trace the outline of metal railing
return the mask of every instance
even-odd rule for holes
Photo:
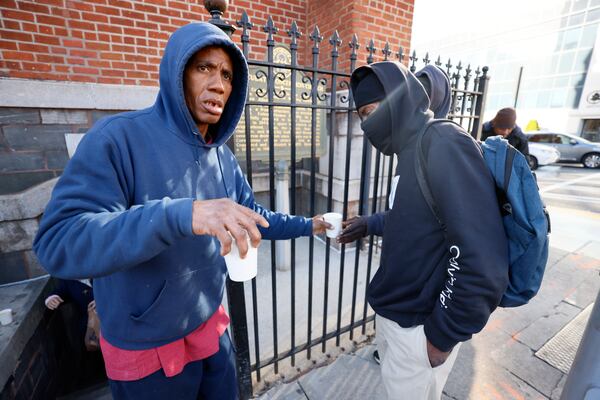
[[[348,70],[339,70],[340,49],[343,44],[336,30],[328,40],[328,58],[323,60],[322,36],[316,25],[308,38],[310,45],[310,65],[299,65],[299,40],[302,35],[294,21],[285,32],[289,45],[289,62],[274,58],[279,32],[270,16],[261,30],[266,33],[264,61],[250,58],[251,31],[255,28],[244,11],[237,24],[241,31],[241,44],[256,85],[248,94],[242,127],[230,145],[235,149],[251,185],[258,174],[268,174],[268,206],[275,210],[275,166],[277,159],[285,156],[290,162],[290,214],[302,214],[311,216],[338,208],[346,220],[350,215],[350,202],[354,211],[364,215],[385,211],[389,206],[387,199],[392,183],[394,159],[375,151],[360,132],[349,86],[349,78],[358,61],[359,39],[355,34],[347,45],[349,50]],[[276,241],[270,242],[270,297],[260,306],[260,300],[269,295],[268,290],[259,290],[256,277],[248,285],[252,295],[246,296],[244,284],[228,281],[227,288],[232,332],[237,349],[238,373],[241,398],[251,397],[253,378],[261,382],[263,370],[268,366],[278,375],[281,362],[289,360],[290,366],[296,367],[298,355],[302,353],[309,359],[314,358],[313,349],[320,344],[322,354],[326,352],[326,344],[335,339],[335,346],[340,346],[341,337],[347,334],[349,340],[354,340],[357,328],[363,336],[374,316],[366,301],[366,288],[374,269],[376,245],[374,236],[370,236],[365,250],[358,240],[348,257],[345,244],[334,250],[329,238],[321,240],[311,236],[307,241],[291,240],[291,260],[289,297],[279,289],[283,273],[277,271]],[[434,63],[450,76],[452,85],[452,108],[448,117],[457,121],[476,138],[480,127],[480,116],[484,106],[487,79],[487,68],[473,70],[459,62],[454,69],[450,60],[443,66],[439,57]],[[402,47],[394,55],[388,42],[379,53],[371,39],[367,45],[367,63],[395,59],[408,64],[411,71],[416,71],[418,59],[415,51],[407,58]],[[281,348],[279,307],[288,301],[289,307],[284,316],[290,320],[285,348]],[[256,152],[253,148],[260,130],[268,130],[267,151],[261,155],[262,163],[252,159]],[[298,257],[307,255],[308,281],[303,293],[299,293]],[[316,310],[314,306],[316,272],[321,276],[323,310]],[[289,141],[276,126],[282,115],[289,118]],[[299,303],[305,303],[306,318],[304,327],[298,325]],[[266,336],[271,340],[272,350],[265,356],[260,339]],[[343,194],[334,198],[334,181],[343,185]],[[353,140],[361,140],[360,160],[353,150]],[[359,178],[351,178],[351,168],[360,161]],[[262,112],[268,121],[257,127],[254,118]],[[338,259],[336,272],[331,274],[332,250]],[[358,198],[351,193],[350,186],[358,181]],[[335,162],[342,166],[343,176],[335,176]],[[300,146],[306,135],[310,136],[310,146]],[[332,300],[337,301],[335,313],[329,312]],[[431,62],[427,53],[421,61],[424,66]],[[337,291],[337,299],[330,299],[330,289]],[[315,259],[316,245],[324,256]],[[320,158],[327,158],[326,165],[317,166]],[[289,147],[277,145],[279,140],[289,143]],[[336,140],[345,135],[345,143]],[[335,157],[343,154],[343,163]],[[345,146],[336,153],[336,146]],[[213,13],[213,21],[220,16]],[[318,195],[317,181],[321,190]]]

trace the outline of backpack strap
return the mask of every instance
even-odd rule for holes
[[[507,194],[510,181],[510,179],[513,163],[517,150],[511,146],[507,146],[507,152],[505,162],[504,177],[503,188],[505,193]]]
[[[422,146],[423,137],[424,137],[428,129],[435,121],[429,120],[424,126],[417,136],[415,155],[415,172],[418,184],[421,192],[430,210],[435,217],[439,224],[445,232],[446,228],[445,225],[439,216],[438,209],[428,184],[427,178],[425,175],[424,166],[426,163],[425,157],[423,153]]]
[[[442,119],[436,119],[428,121],[417,135],[417,138],[415,154],[415,173],[420,190],[429,208],[444,231],[446,231],[446,226],[441,217],[429,186],[425,170],[426,160],[423,150],[422,141],[429,128],[436,123],[449,122],[454,124],[463,129],[460,125],[453,121]]]

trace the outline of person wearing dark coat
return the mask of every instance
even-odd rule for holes
[[[46,307],[51,310],[56,310],[62,303],[73,303],[77,311],[77,315],[76,319],[78,327],[79,337],[84,338],[88,323],[88,312],[90,308],[95,308],[93,289],[90,280],[85,279],[81,280],[68,280],[55,278],[56,285],[54,290],[45,300]]]
[[[482,127],[482,131],[481,140],[484,141],[489,137],[499,135],[503,137],[514,147],[521,152],[524,156],[528,157],[529,155],[528,139],[516,123],[516,113],[515,108],[504,108],[498,111],[494,119],[485,123]]]
[[[508,284],[508,248],[491,174],[486,167],[478,145],[464,130],[449,121],[441,121],[431,126],[423,140],[423,156],[430,189],[445,226],[441,226],[429,207],[418,185],[415,169],[417,136],[434,117],[426,91],[417,78],[401,63],[386,61],[356,68],[351,77],[351,87],[364,134],[373,146],[384,154],[397,156],[399,178],[393,204],[385,218],[380,266],[368,286],[367,299],[376,314],[377,347],[381,356],[381,373],[388,399],[439,399],[462,342],[467,341],[485,326],[490,315],[497,306]]]

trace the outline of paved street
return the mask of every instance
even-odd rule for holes
[[[538,169],[537,176],[542,195],[550,210],[553,226],[550,257],[540,292],[528,305],[513,309],[499,309],[494,313],[485,329],[471,340],[463,345],[444,391],[444,400],[484,399],[558,399],[567,376],[556,363],[543,357],[544,351],[555,358],[569,359],[573,354],[554,354],[544,346],[559,334],[579,315],[588,316],[585,312],[595,299],[600,287],[600,172],[572,166],[549,166]],[[340,399],[384,399],[378,367],[371,358],[375,345],[368,345],[351,354],[342,355],[332,364],[315,370],[286,385],[278,385],[262,396],[261,399],[311,400]],[[574,349],[578,343],[566,343]]]
[[[537,173],[541,194],[550,211],[553,231],[549,240],[552,247],[571,252],[579,250],[590,240],[599,240],[600,224],[600,170],[592,170],[579,167],[561,165],[563,166],[549,166],[538,169]],[[600,253],[590,253],[591,249],[585,249],[588,256],[600,258]]]
[[[565,208],[582,211],[587,211],[596,213],[600,213],[600,170],[596,170],[588,169],[573,165],[564,164],[560,165],[553,165],[541,167],[536,171],[541,192],[544,199],[549,206]]]

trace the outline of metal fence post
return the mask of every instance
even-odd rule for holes
[[[598,357],[598,350],[600,347],[600,290],[599,292],[574,360],[561,395],[561,400],[591,400],[600,398],[600,360]]]
[[[236,359],[238,386],[239,398],[243,400],[249,399],[252,395],[252,389],[251,366],[249,348],[249,344],[244,286],[243,282],[233,282],[228,278],[226,282],[226,287],[231,323],[231,331],[236,351]],[[231,37],[236,28],[221,18],[228,5],[228,1],[205,0],[204,3],[206,9],[211,15],[209,22],[213,24],[221,29]],[[235,148],[234,135],[227,143],[231,150],[235,153]]]
[[[479,81],[479,86],[476,90],[480,93],[475,108],[475,113],[478,117],[476,118],[473,124],[473,128],[470,133],[475,139],[479,139],[481,135],[481,128],[483,124],[482,119],[483,115],[482,114],[485,108],[485,105],[487,93],[487,89],[489,77],[487,73],[489,69],[486,65],[482,69],[483,73]]]

